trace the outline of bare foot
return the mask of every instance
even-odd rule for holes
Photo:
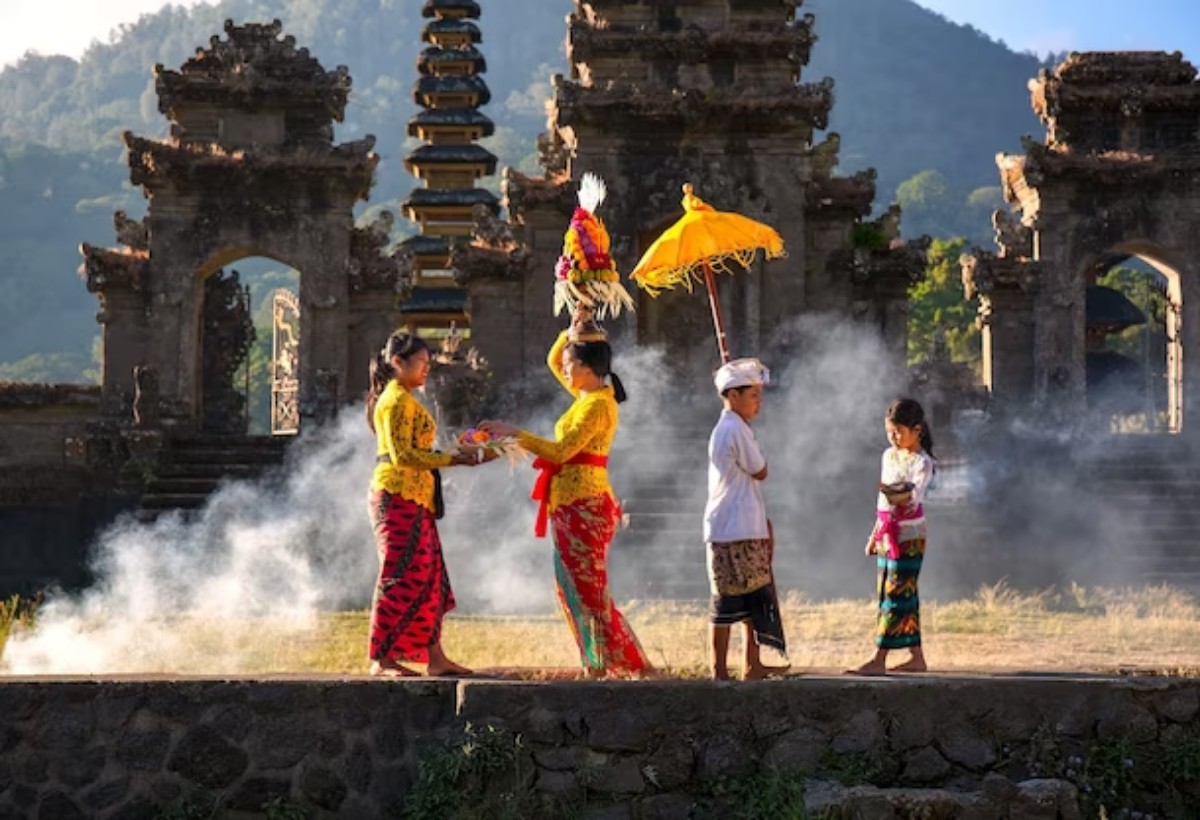
[[[791,668],[790,664],[779,666],[770,666],[758,664],[748,667],[745,671],[742,679],[747,681],[756,680],[761,680],[784,674]]]
[[[731,680],[731,678],[727,671],[721,672],[713,671],[711,674],[711,679],[715,681],[726,681]]]
[[[859,667],[845,670],[844,674],[864,676],[882,676],[887,674],[886,662],[882,659],[873,659]]]
[[[410,669],[391,660],[386,660],[382,661],[373,661],[370,666],[369,675],[376,677],[394,678],[407,677],[419,677],[419,673],[414,670]]]
[[[467,676],[474,674],[473,670],[449,660],[450,659],[446,658],[437,663],[430,663],[426,670],[426,675],[430,677],[444,677]]]
[[[926,672],[928,668],[926,662],[922,659],[913,658],[899,665],[893,667],[888,671],[906,673],[917,673]]]

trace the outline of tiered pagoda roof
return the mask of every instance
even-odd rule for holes
[[[435,75],[440,67],[444,71],[447,67],[462,66],[468,69],[472,73],[483,73],[487,71],[486,61],[480,51],[473,46],[454,48],[444,48],[440,46],[432,46],[424,49],[418,60],[417,69],[423,75]]]
[[[442,259],[447,258],[450,252],[450,243],[448,238],[440,236],[415,235],[401,242],[398,247],[401,252],[409,253],[417,257],[434,257]]]
[[[400,310],[402,314],[444,314],[448,318],[465,313],[468,307],[467,290],[457,287],[414,287],[409,299],[402,304]]]
[[[413,101],[424,110],[408,122],[408,133],[427,142],[406,156],[405,167],[425,186],[414,189],[401,205],[405,215],[419,226],[421,233],[401,243],[398,251],[412,256],[417,281],[400,308],[410,323],[443,325],[452,320],[466,326],[469,310],[467,292],[446,275],[450,266],[452,238],[471,236],[476,209],[495,215],[501,210],[496,194],[476,186],[480,178],[496,173],[497,157],[474,141],[494,133],[494,122],[476,110],[491,101],[490,89],[479,75],[487,70],[486,60],[475,46],[482,39],[478,26],[470,20],[479,18],[481,10],[477,0],[426,0],[421,15],[432,19],[425,27],[421,39],[428,44],[417,61],[419,76],[413,87]]]
[[[486,205],[496,214],[499,210],[499,199],[491,192],[485,189],[472,188],[468,189],[429,189],[419,188],[413,190],[401,206],[407,209],[420,210],[424,208],[434,208],[450,206],[465,206],[469,208],[479,204]]]
[[[494,154],[478,145],[470,144],[435,144],[423,146],[410,153],[405,162],[406,168],[415,176],[422,178],[422,169],[432,166],[445,166],[468,167],[478,170],[482,176],[489,176],[495,173],[497,158]]]
[[[465,20],[451,19],[440,19],[427,24],[422,33],[422,42],[434,44],[444,44],[466,42],[477,44],[482,41],[482,35],[478,26],[471,22]]]
[[[476,0],[426,0],[422,10],[422,17],[427,18],[435,17],[442,18],[459,18],[463,17],[476,19],[480,17],[481,9]]]
[[[459,132],[468,129],[477,133],[479,138],[493,135],[495,128],[493,121],[488,117],[474,109],[464,108],[460,109],[432,109],[423,111],[408,122],[408,135],[427,140],[432,139],[435,134],[448,131]]]
[[[484,105],[490,102],[490,91],[483,79],[475,76],[435,76],[421,77],[413,86],[413,97],[416,104],[427,108],[452,107],[466,107],[471,108]],[[450,96],[456,100],[463,98],[467,100],[465,105],[446,106],[442,101]]]

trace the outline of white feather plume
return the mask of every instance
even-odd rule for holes
[[[605,184],[598,175],[588,172],[583,175],[581,179],[578,194],[579,205],[585,210],[594,214],[605,198],[607,192]]]

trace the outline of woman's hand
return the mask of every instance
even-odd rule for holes
[[[515,426],[501,421],[486,420],[477,425],[479,429],[489,434],[493,439],[513,437],[520,433],[520,428]]]
[[[461,446],[451,457],[451,464],[455,466],[474,466],[483,462],[480,453],[483,448],[475,446]]]

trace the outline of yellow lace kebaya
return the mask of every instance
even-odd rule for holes
[[[549,502],[550,510],[586,498],[613,494],[606,468],[583,464],[565,464],[573,457],[581,453],[608,456],[618,424],[618,409],[612,388],[608,386],[585,394],[570,388],[562,368],[562,353],[568,342],[568,333],[563,331],[549,351],[547,364],[559,382],[576,400],[556,422],[554,441],[522,431],[517,436],[519,444],[534,455],[564,466],[552,481]]]
[[[436,425],[432,416],[410,393],[393,380],[379,396],[373,415],[377,441],[377,457],[389,456],[391,463],[377,463],[372,477],[371,491],[382,490],[421,505],[432,512],[434,508],[434,480],[432,470],[451,466],[451,455],[432,450],[436,432]]]

